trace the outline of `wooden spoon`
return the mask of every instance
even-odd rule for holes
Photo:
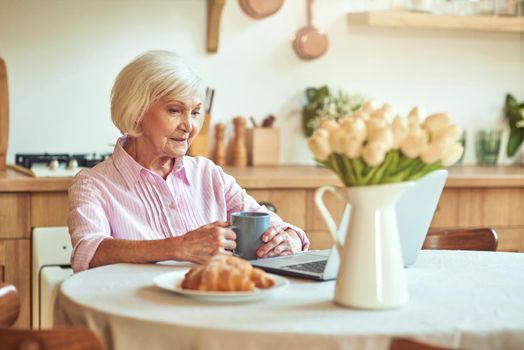
[[[271,15],[278,11],[283,4],[283,0],[239,0],[239,4],[242,10],[249,16],[256,19],[260,19]]]
[[[307,9],[307,25],[296,32],[293,41],[293,47],[297,55],[302,59],[309,60],[317,58],[323,55],[326,51],[328,47],[328,40],[327,35],[319,31],[313,24],[313,0],[308,0]]]

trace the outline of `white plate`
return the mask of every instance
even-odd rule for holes
[[[182,270],[180,271],[169,272],[156,276],[153,280],[155,285],[163,289],[174,292],[183,296],[196,299],[219,302],[234,302],[253,301],[268,298],[276,292],[283,289],[289,285],[289,281],[285,278],[274,274],[267,274],[276,282],[273,287],[266,289],[260,289],[256,288],[254,291],[242,292],[227,292],[201,291],[184,289],[180,287],[185,275],[188,270]]]

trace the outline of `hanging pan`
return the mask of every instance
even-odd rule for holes
[[[296,32],[293,41],[293,47],[296,53],[301,59],[308,60],[316,59],[324,54],[328,47],[328,39],[326,34],[319,31],[313,24],[313,0],[307,0],[307,25]]]
[[[271,15],[278,11],[281,7],[283,3],[283,0],[239,0],[239,4],[242,10],[249,16],[256,19],[260,19]]]

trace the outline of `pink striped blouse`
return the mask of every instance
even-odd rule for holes
[[[70,206],[68,224],[73,246],[71,262],[75,272],[87,269],[100,243],[105,239],[115,238],[137,240],[159,239],[181,235],[214,221],[225,221],[230,219],[231,213],[239,211],[257,211],[270,213],[272,226],[283,229],[290,228],[297,232],[302,240],[302,249],[306,251],[310,243],[303,230],[282,221],[280,217],[261,206],[238,185],[233,177],[224,173],[223,169],[206,158],[185,156],[176,160],[173,170],[165,179],[138,164],[123,148],[126,138],[122,137],[118,141],[111,157],[90,169],[85,169],[77,174],[69,191]]]

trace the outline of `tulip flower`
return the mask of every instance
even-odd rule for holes
[[[355,139],[362,142],[366,139],[367,135],[367,130],[366,123],[362,119],[349,118],[345,119],[339,120],[339,124],[341,129],[345,131],[346,135],[351,139]]]
[[[345,138],[343,144],[344,151],[343,154],[345,155],[349,158],[351,159],[355,159],[361,156],[362,150],[362,144],[363,143],[358,140]]]
[[[464,149],[461,143],[457,142],[447,148],[441,160],[442,165],[445,166],[450,166],[454,164],[459,160],[462,155],[464,151]]]
[[[454,164],[464,152],[463,146],[458,142],[462,131],[459,126],[451,122],[447,114],[443,113],[431,114],[421,124],[419,107],[413,107],[407,118],[393,117],[392,107],[386,103],[378,109],[374,108],[372,101],[366,101],[360,110],[354,113],[351,117],[345,116],[338,119],[324,119],[308,141],[308,145],[318,162],[325,167],[334,170],[346,186],[359,186],[413,180],[417,180],[426,174],[440,167]]]
[[[435,135],[440,133],[450,125],[450,121],[448,115],[444,113],[437,113],[429,116],[428,116],[424,122],[423,126],[431,135]]]
[[[401,145],[404,141],[407,135],[409,130],[408,127],[408,120],[405,118],[401,118],[400,116],[396,116],[393,121],[391,126],[393,137],[393,141],[392,148],[395,149],[399,149]]]
[[[308,140],[308,144],[309,148],[314,155],[317,160],[323,161],[327,160],[327,159],[332,152],[330,146],[328,137],[329,137],[328,131],[324,129],[317,129],[313,134],[311,138]]]
[[[428,142],[428,137],[426,133],[423,129],[419,128],[410,129],[404,141],[401,145],[400,149],[403,154],[410,158],[415,158],[419,156],[423,152],[427,146]]]
[[[376,166],[380,164],[384,161],[386,150],[382,144],[378,142],[368,142],[364,147],[362,151],[362,157],[366,164],[370,166]]]

